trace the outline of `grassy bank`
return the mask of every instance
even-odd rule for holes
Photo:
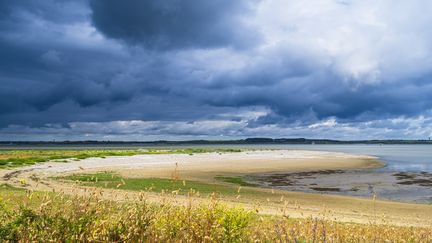
[[[132,203],[123,203],[101,200],[95,197],[91,198],[70,197],[57,194],[31,193],[8,186],[0,186],[0,239],[7,242],[73,242],[77,241],[86,242],[264,242],[430,242],[432,238],[432,232],[431,228],[400,227],[370,224],[368,225],[332,222],[320,217],[299,220],[286,217],[264,217],[257,215],[255,211],[251,211],[240,208],[229,207],[217,200],[212,200],[207,203],[198,204],[191,201],[187,206],[180,206],[170,203],[170,198],[166,199],[164,204],[152,204],[147,202],[144,195],[138,200]]]
[[[145,149],[135,150],[42,150],[0,150],[0,169],[17,167],[36,164],[37,163],[41,163],[49,161],[62,162],[67,162],[70,160],[79,160],[94,157],[102,158],[112,156],[131,156],[141,154],[188,154],[216,152],[220,153],[231,152],[242,152],[238,149],[211,149],[190,148],[186,149],[166,150]]]
[[[76,183],[80,186],[85,186],[109,189],[162,193],[207,197],[211,196],[222,199],[233,200],[237,202],[245,201],[249,202],[253,201],[258,203],[275,204],[282,204],[281,198],[285,195],[279,191],[265,190],[258,188],[254,188],[254,185],[244,181],[243,177],[229,177],[219,176],[215,177],[214,183],[204,182],[199,181],[181,180],[173,178],[169,179],[163,178],[131,178],[123,177],[113,172],[99,172],[92,174],[75,174],[66,176],[51,178],[63,182]]]
[[[191,193],[195,194],[198,193],[205,196],[212,194],[231,196],[238,194],[238,187],[225,185],[213,184],[195,181],[170,179],[156,178],[124,178],[112,172],[100,172],[95,174],[79,174],[53,178],[55,179],[65,181],[76,182],[81,185],[105,188],[139,191],[166,192],[182,195],[187,195]]]

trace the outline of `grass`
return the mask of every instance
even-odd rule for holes
[[[257,186],[257,185],[247,182],[243,176],[229,176],[231,177],[225,176],[217,176],[214,178],[220,181],[229,183],[234,184],[241,186],[253,187]]]
[[[232,186],[213,184],[195,181],[154,178],[124,178],[112,172],[101,172],[94,174],[78,174],[55,178],[55,179],[78,182],[82,185],[89,186],[137,191],[169,192],[174,192],[180,195],[186,195],[191,192],[200,194],[206,196],[215,193],[219,195],[232,196],[238,194],[238,188]]]
[[[104,158],[110,156],[131,156],[141,154],[189,154],[215,152],[221,153],[230,152],[242,152],[238,149],[214,149],[192,148],[185,149],[165,150],[148,149],[144,150],[0,150],[0,169],[11,168],[36,164],[50,161],[61,162],[68,162],[68,160],[79,160],[94,157]]]
[[[164,204],[152,204],[147,202],[145,194],[137,201],[125,203],[103,200],[95,196],[91,197],[72,197],[59,194],[32,193],[7,186],[0,188],[0,241],[5,242],[432,242],[432,229],[416,227],[399,227],[388,225],[341,223],[328,220],[324,217],[319,217],[303,219],[293,219],[281,216],[263,217],[253,211],[238,207],[230,207],[215,199],[205,203],[196,203],[191,200],[187,205],[181,206],[171,203],[169,196]]]
[[[223,200],[232,201],[236,203],[240,202],[261,204],[278,206],[283,205],[284,201],[285,192],[272,190],[264,190],[260,188],[250,186],[238,177],[223,177],[219,176],[214,179],[219,180],[224,180],[227,184],[222,184],[187,180],[156,178],[125,178],[113,172],[100,172],[93,174],[77,174],[52,178],[54,179],[66,182],[77,183],[82,186],[87,186],[101,188],[124,190],[174,194],[177,195],[183,195],[205,197],[216,197]]]
[[[12,192],[21,191],[25,191],[25,189],[21,188],[14,187],[8,184],[0,184],[0,190],[3,192]]]

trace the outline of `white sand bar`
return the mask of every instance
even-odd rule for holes
[[[72,160],[67,163],[50,162],[22,168],[20,170],[30,170],[34,173],[49,174],[54,174],[73,173],[79,171],[92,171],[113,170],[128,176],[136,177],[145,176],[169,176],[176,169],[188,177],[200,177],[205,174],[231,174],[262,173],[284,171],[302,171],[330,169],[372,168],[381,166],[383,165],[375,157],[332,152],[294,150],[265,150],[260,151],[248,151],[233,153],[199,153],[191,155],[187,154],[147,154],[131,156],[122,156],[102,158],[88,158],[83,160],[77,161]]]

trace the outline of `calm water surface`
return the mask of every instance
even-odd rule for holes
[[[415,172],[422,172],[420,171],[432,172],[432,145],[360,145],[290,145],[286,148],[294,148],[311,150],[330,151],[360,154],[376,156],[387,163],[387,166],[379,171],[392,171]]]
[[[432,173],[432,145],[352,145],[284,145],[220,145],[198,146],[201,147],[210,147],[231,148],[236,147],[241,148],[264,149],[288,149],[311,150],[322,151],[341,152],[355,154],[359,154],[375,156],[386,162],[387,166],[379,170],[385,172],[393,172],[397,171],[408,172],[419,172],[424,171]]]
[[[419,172],[424,171],[432,173],[432,145],[348,145],[286,145],[282,144],[278,145],[257,144],[255,145],[192,145],[170,146],[136,146],[132,145],[114,146],[110,145],[104,146],[95,146],[91,145],[77,146],[9,146],[0,146],[0,149],[74,149],[122,149],[153,148],[164,148],[168,149],[190,147],[233,148],[267,149],[291,149],[310,150],[327,151],[340,152],[369,155],[378,157],[387,163],[386,167],[379,170],[379,171],[390,172],[396,171],[409,172]]]

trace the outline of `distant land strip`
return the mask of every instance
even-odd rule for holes
[[[266,144],[432,144],[431,139],[419,140],[405,140],[401,139],[389,140],[342,140],[320,139],[292,138],[246,138],[248,139],[230,140],[196,140],[174,141],[161,140],[157,141],[94,141],[90,140],[86,141],[0,141],[0,146],[38,145],[104,145],[118,145],[122,146],[127,145],[139,146],[158,145],[219,145]]]

